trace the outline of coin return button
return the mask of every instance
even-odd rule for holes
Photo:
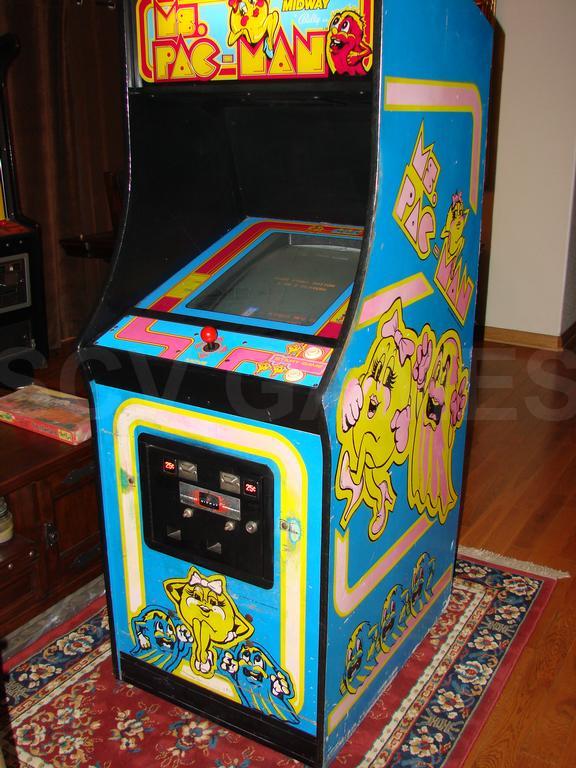
[[[198,482],[198,477],[197,464],[187,461],[180,460],[178,463],[178,473],[180,478],[194,482]]]
[[[221,471],[219,474],[220,486],[221,490],[238,494],[240,494],[240,477],[237,475]]]

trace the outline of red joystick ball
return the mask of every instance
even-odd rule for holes
[[[212,351],[217,350],[219,346],[216,342],[217,337],[218,333],[217,329],[211,326],[206,326],[201,329],[200,333],[201,339],[205,342],[204,351]]]

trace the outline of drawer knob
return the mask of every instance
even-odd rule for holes
[[[14,567],[14,563],[10,562],[7,567],[8,570],[13,570],[15,566]]]
[[[36,554],[34,549],[30,549],[32,550],[29,550],[28,555],[30,558],[33,558],[35,555]]]

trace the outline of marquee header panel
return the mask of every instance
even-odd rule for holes
[[[135,53],[138,71],[144,83],[184,83],[188,82],[293,79],[344,77],[365,77],[371,71],[373,59],[373,0],[234,0],[201,0],[194,2],[179,0],[138,0],[135,5]]]

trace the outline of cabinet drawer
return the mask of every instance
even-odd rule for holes
[[[12,614],[20,601],[30,602],[31,593],[35,593],[39,586],[39,563],[37,558],[29,562],[25,562],[15,567],[13,571],[8,571],[6,568],[6,573],[0,573],[0,611],[9,608]]]
[[[0,591],[6,582],[16,575],[23,571],[28,570],[38,561],[39,556],[38,549],[34,542],[22,536],[16,534],[11,540],[0,545]]]
[[[31,541],[17,535],[9,542],[1,546],[0,551],[0,635],[6,634],[12,627],[18,625],[20,616],[27,613],[36,601],[40,600],[43,595],[39,554],[37,549]]]

